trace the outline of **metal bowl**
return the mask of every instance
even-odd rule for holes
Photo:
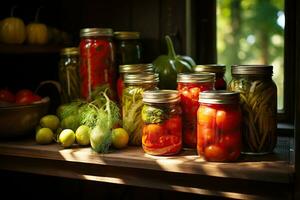
[[[38,124],[41,117],[47,114],[49,108],[50,102],[50,97],[45,97],[40,101],[27,105],[10,105],[0,106],[0,138],[15,138],[21,136],[32,134]]]

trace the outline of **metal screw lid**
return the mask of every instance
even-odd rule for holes
[[[131,73],[148,72],[153,72],[154,70],[154,66],[151,64],[128,64],[126,65],[120,65],[119,68],[119,72],[122,73]]]
[[[60,54],[63,55],[78,55],[79,53],[79,48],[75,47],[67,47],[69,48],[65,48],[61,49]]]
[[[199,94],[199,101],[200,103],[219,104],[238,104],[239,102],[239,92],[235,92],[224,90],[206,90],[208,91],[204,91]]]
[[[85,28],[80,30],[80,37],[84,37],[101,36],[113,36],[113,30],[110,28]]]
[[[120,40],[139,39],[140,37],[140,33],[138,32],[132,32],[120,31],[116,31],[118,32],[114,32],[114,36],[115,38]]]
[[[233,65],[231,69],[231,73],[234,75],[239,75],[237,74],[246,75],[272,75],[273,73],[273,66],[269,65]]]
[[[155,83],[159,82],[159,75],[156,73],[147,72],[143,72],[143,73],[130,74],[126,73],[124,76],[124,83],[136,83],[140,84],[145,83]]]
[[[195,72],[205,72],[220,73],[225,73],[226,69],[226,66],[222,64],[207,64],[203,65],[196,65],[194,69]]]
[[[177,82],[189,83],[193,83],[210,82],[215,82],[215,74],[213,73],[204,72],[200,73],[179,73],[177,76]]]
[[[143,93],[143,101],[146,103],[171,103],[180,101],[180,96],[178,91],[176,90],[148,90]]]

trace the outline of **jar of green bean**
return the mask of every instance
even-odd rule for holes
[[[275,83],[272,79],[273,70],[273,66],[267,65],[234,65],[231,70],[232,74],[232,79],[228,85],[228,90],[240,92],[240,102],[243,116],[242,121],[242,152],[248,154],[264,154],[271,153],[276,146],[277,138],[276,132],[277,124],[277,88]]]

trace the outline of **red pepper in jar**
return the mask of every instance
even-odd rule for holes
[[[90,99],[92,91],[97,87],[103,85],[108,84],[114,92],[114,84],[116,76],[114,66],[114,47],[112,41],[113,32],[112,29],[91,28],[87,28],[80,31],[80,35],[81,39],[80,44],[81,66],[80,65],[81,88],[81,96],[86,99]]]
[[[208,161],[233,161],[237,160],[240,154],[241,150],[241,133],[240,129],[241,125],[241,112],[239,106],[239,93],[234,92],[222,91],[206,91],[201,93],[199,98],[200,104],[197,115],[197,151],[199,155],[204,156],[204,159]]]
[[[183,113],[183,140],[185,147],[196,148],[197,142],[197,111],[199,107],[199,94],[204,91],[208,90],[212,90],[214,86],[214,74],[210,73],[198,73],[196,74],[178,74],[177,82],[178,82],[177,90],[178,90],[181,96],[181,105]]]

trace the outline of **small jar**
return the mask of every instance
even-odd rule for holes
[[[214,89],[215,74],[211,73],[189,73],[191,74],[183,73],[179,73],[177,76],[177,90],[179,91],[181,98],[181,105],[183,113],[182,117],[183,123],[183,139],[184,147],[196,148],[197,142],[197,112],[199,105],[199,94],[204,91]]]
[[[135,74],[145,72],[153,72],[154,70],[154,68],[152,64],[131,64],[129,65],[119,65],[119,77],[117,83],[117,92],[119,100],[120,101],[122,97],[122,93],[124,85],[124,74],[128,73],[129,74]]]
[[[216,77],[215,86],[214,86],[216,90],[226,90],[227,86],[227,84],[225,80],[224,75],[226,70],[226,66],[225,65],[217,64],[209,64],[205,65],[199,65],[195,66],[194,70],[196,73],[201,72],[208,72],[215,73],[216,75]]]
[[[232,91],[236,91],[240,93],[240,102],[243,116],[242,131],[243,153],[254,154],[265,154],[273,152],[277,142],[277,136],[276,132],[277,126],[277,88],[275,83],[272,79],[273,70],[273,66],[265,65],[236,65],[232,67],[232,79],[227,88]]]
[[[90,100],[92,91],[96,88],[107,84],[111,87],[112,91],[115,91],[116,74],[114,52],[114,45],[112,40],[113,34],[113,30],[109,28],[85,28],[80,30],[80,36],[81,40],[79,46],[80,46],[81,64],[80,68],[81,86],[81,96],[85,99]]]
[[[220,161],[224,162],[231,161],[236,161],[241,153],[241,112],[239,104],[239,92],[232,92],[224,90],[218,90],[220,91],[213,90],[215,91],[205,91],[200,93],[199,100],[200,104],[197,115],[197,149],[198,155],[203,156],[205,160],[210,161]]]
[[[60,53],[59,70],[59,81],[61,85],[61,103],[68,103],[75,99],[79,98],[80,96],[80,84],[79,69],[80,65],[79,58],[79,49],[75,47],[70,47],[68,48],[63,48]]]
[[[145,73],[133,74],[125,74],[124,79],[124,83],[125,85],[122,96],[122,112],[123,128],[128,132],[129,136],[129,143],[132,145],[142,145],[142,133],[143,123],[141,115],[142,108],[144,104],[143,101],[143,96],[144,91],[149,90],[157,89],[157,85],[159,80],[158,74],[147,72],[149,73],[143,72]]]
[[[142,146],[144,150],[147,154],[156,155],[172,155],[176,154],[181,151],[182,143],[182,126],[181,115],[180,98],[179,94],[177,90],[148,90],[143,93],[143,99],[144,105],[142,111],[143,128],[142,137]]]
[[[140,37],[140,33],[138,32],[132,32],[120,31],[118,32],[114,32],[114,35],[116,43],[116,56],[117,64],[120,65],[131,64],[135,64],[142,63],[141,46]]]

